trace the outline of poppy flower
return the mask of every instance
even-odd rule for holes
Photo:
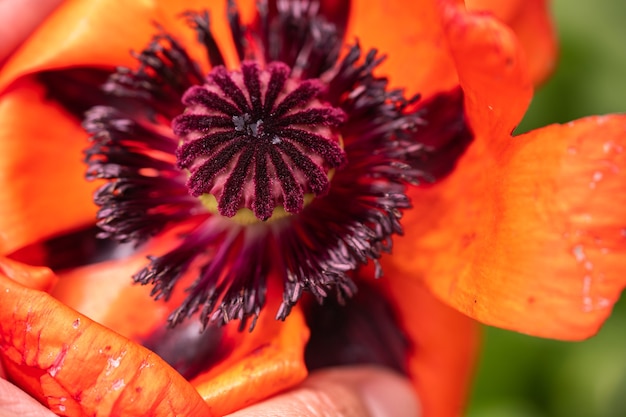
[[[517,34],[490,13],[468,11],[457,1],[383,2],[248,2],[127,2],[112,1],[65,2],[10,60],[0,73],[3,189],[0,222],[1,240],[0,340],[2,363],[12,381],[60,415],[223,415],[299,383],[313,368],[352,362],[378,362],[411,376],[427,416],[456,415],[461,407],[476,345],[474,322],[446,304],[484,322],[543,336],[571,339],[587,337],[597,330],[621,290],[623,237],[620,204],[607,204],[623,187],[624,117],[591,118],[510,138],[532,95],[532,85],[550,72],[554,47],[543,1],[507,3],[495,11]],[[490,2],[473,7],[492,9]]]

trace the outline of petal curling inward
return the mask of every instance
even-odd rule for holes
[[[472,130],[476,135],[476,141],[508,137],[525,113],[533,94],[533,87],[530,80],[522,48],[511,29],[500,22],[493,16],[485,13],[466,11],[463,6],[452,6],[449,1],[440,0],[439,4],[449,48],[457,68],[460,84],[464,91],[466,112]]]
[[[489,11],[512,28],[523,47],[533,83],[537,85],[544,81],[553,71],[556,65],[558,50],[556,32],[551,18],[548,1],[544,0],[466,0],[466,4],[469,10],[484,11]]]
[[[124,338],[65,306],[47,294],[23,287],[0,273],[0,354],[8,375],[23,389],[45,404],[54,412],[60,415],[83,416],[105,416],[116,415],[137,416],[169,416],[173,415],[188,416],[210,415],[207,406],[194,388],[154,353]]]
[[[5,276],[28,288],[43,291],[49,291],[57,281],[56,275],[47,267],[38,267],[25,265],[7,258],[0,257],[0,274]]]
[[[423,280],[441,299],[463,312],[485,323],[538,336],[570,340],[583,339],[596,333],[626,284],[626,217],[623,212],[626,204],[626,115],[587,118],[564,125],[552,125],[514,138],[500,139],[505,146],[488,154],[473,146],[461,160],[453,174],[435,187],[415,190],[410,194],[416,208],[406,213],[406,225],[411,228],[410,238],[395,239],[394,256],[383,260],[408,276]]]
[[[87,135],[76,121],[58,105],[45,99],[44,89],[30,79],[23,79],[3,95],[0,104],[0,215],[0,253],[6,254],[22,247],[94,222],[96,209],[91,197],[97,184],[90,184],[84,180],[83,150],[87,143]]]
[[[225,327],[226,333],[225,338],[233,347],[222,362],[218,363],[207,372],[190,381],[206,401],[213,415],[223,415],[252,404],[292,387],[303,381],[308,374],[304,361],[304,349],[309,337],[309,331],[299,304],[293,307],[289,316],[283,321],[275,320],[275,314],[282,300],[282,287],[274,286],[268,288],[267,303],[260,315],[252,332],[242,332],[237,329],[238,323],[232,322]]]
[[[43,71],[76,67],[109,68],[117,66],[134,66],[136,62],[129,52],[142,50],[156,31],[156,24],[160,25],[184,44],[192,46],[191,52],[202,53],[200,47],[195,40],[195,33],[187,28],[185,20],[180,17],[184,11],[202,9],[207,7],[208,2],[204,0],[190,0],[183,2],[172,0],[125,1],[121,0],[68,0],[63,2],[47,20],[27,40],[7,63],[0,73],[0,92],[12,82],[25,75]],[[236,62],[235,48],[230,44],[231,40],[226,13],[227,1],[210,1],[211,14],[217,18],[212,20],[211,30],[221,44],[226,43],[222,49],[228,64]]]

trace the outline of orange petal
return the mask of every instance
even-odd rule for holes
[[[268,303],[252,333],[237,331],[238,322],[225,327],[218,360],[214,360],[209,369],[190,381],[208,405],[209,415],[223,415],[258,401],[295,385],[303,380],[307,373],[303,357],[304,346],[308,339],[308,332],[300,308],[295,308],[285,323],[277,321],[273,317],[281,300],[282,289],[271,287],[268,294]],[[139,256],[131,257],[128,265],[115,262],[79,268],[71,272],[63,273],[53,293],[88,313],[91,317],[75,312],[57,299],[48,298],[40,304],[48,306],[46,311],[54,310],[54,323],[43,317],[49,327],[57,328],[58,334],[69,332],[66,325],[60,329],[66,321],[74,326],[77,322],[84,328],[96,327],[102,339],[97,346],[114,346],[117,339],[123,340],[123,346],[116,350],[109,350],[108,358],[116,364],[130,346],[145,350],[132,342],[144,340],[148,330],[163,325],[172,303],[155,302],[149,295],[149,288],[132,285],[130,274],[136,272]],[[49,396],[42,382],[45,374],[53,364],[37,365],[20,362],[7,353],[6,366],[10,376],[23,388],[43,402]],[[20,310],[14,305],[31,302],[33,306],[29,314],[36,317],[40,311],[37,303],[28,300],[44,296],[32,291],[28,294],[25,289],[14,283],[6,287],[16,300],[11,303],[0,300],[7,309]],[[78,352],[62,362],[66,368],[70,362],[91,361],[91,355]],[[23,356],[27,343],[9,348],[3,346],[12,343],[2,340],[3,350],[17,349]],[[0,321],[14,320],[8,313],[0,308]],[[115,327],[111,330],[92,320],[94,316]],[[95,379],[102,378],[101,364],[96,364]],[[25,325],[36,326],[30,318]],[[79,388],[80,381],[74,381],[73,387]],[[142,361],[136,361],[137,368],[141,369]],[[116,383],[117,379],[106,378],[108,382]],[[20,288],[20,293],[13,292],[13,287]],[[0,336],[7,332],[0,326]],[[119,335],[119,331],[124,332],[128,338]],[[69,313],[72,319],[62,319]],[[104,387],[93,387],[94,392]],[[117,335],[111,341],[110,334]],[[181,377],[167,366],[168,370]]]
[[[17,79],[27,74],[49,70],[82,66],[109,68],[117,66],[135,66],[135,59],[130,56],[130,50],[140,51],[157,32],[156,22],[174,35],[185,45],[197,45],[195,32],[187,27],[184,20],[180,18],[181,13],[188,10],[199,10],[209,8],[213,17],[211,29],[222,47],[227,63],[236,62],[236,54],[230,38],[226,13],[226,1],[210,2],[195,0],[181,2],[174,0],[148,1],[94,0],[87,2],[80,0],[70,0],[64,2],[24,44],[7,63],[0,74],[0,91]],[[204,56],[200,48],[195,48],[195,53]]]
[[[126,338],[137,341],[152,331],[158,326],[163,326],[172,308],[163,302],[156,302],[150,296],[151,286],[134,285],[131,277],[149,262],[146,258],[147,252],[143,252],[118,260],[108,261],[58,272],[60,279],[52,290],[50,294],[64,304],[78,311],[93,320],[113,330]]]
[[[275,320],[274,316],[282,299],[282,289],[271,287],[267,293],[268,302],[252,333],[238,331],[236,322],[225,327],[220,358],[205,372],[194,378],[191,382],[209,405],[212,415],[223,415],[291,387],[302,381],[307,375],[303,357],[304,347],[308,339],[308,329],[299,308],[295,308],[285,323]],[[52,293],[58,299],[92,319],[137,342],[145,340],[149,333],[163,326],[167,317],[185,295],[183,290],[189,283],[182,282],[178,289],[167,302],[155,302],[149,293],[152,287],[133,285],[131,276],[147,264],[146,254],[162,252],[166,245],[153,246],[121,261],[111,261],[79,268],[59,274],[61,278]]]
[[[423,284],[406,278],[402,270],[394,265],[386,265],[384,278],[380,281],[397,311],[400,323],[411,343],[409,354],[409,374],[419,396],[423,416],[454,417],[460,415],[465,405],[478,349],[478,326],[476,322],[438,301]]]
[[[548,2],[544,0],[466,0],[467,9],[479,11],[489,11],[513,29],[524,49],[531,77],[536,86],[547,78],[555,68],[558,48],[556,36],[550,14]]]
[[[216,415],[223,415],[234,411],[241,407],[255,403],[279,392],[290,388],[303,381],[307,374],[304,362],[304,351],[309,334],[304,318],[299,306],[294,307],[285,322],[277,321],[275,315],[282,300],[282,287],[275,286],[268,289],[267,304],[261,314],[253,333],[239,332],[232,324],[227,327],[233,350],[228,353],[223,360],[206,373],[191,381],[209,405],[212,412]]]
[[[0,252],[5,254],[27,245],[66,231],[78,228],[94,222],[96,209],[91,196],[96,185],[84,179],[85,168],[81,161],[83,157],[82,152],[87,145],[87,137],[77,122],[59,106],[46,100],[43,89],[31,80],[24,79],[4,94],[0,104],[0,231]]]
[[[470,13],[460,6],[455,6],[443,1],[439,1],[449,48],[457,69],[460,83],[465,95],[465,103],[469,124],[478,137],[491,140],[511,133],[523,116],[532,97],[533,88],[529,78],[523,52],[519,43],[511,30],[492,16],[482,13]]]
[[[442,299],[461,311],[485,323],[539,336],[562,339],[582,339],[593,335],[610,313],[626,282],[626,193],[626,116],[591,117],[564,125],[552,125],[515,138],[500,139],[505,146],[485,150],[473,145],[450,177],[430,189],[411,191],[415,209],[406,213],[407,237],[395,240],[394,255],[384,260],[402,273],[424,281]]]
[[[0,257],[0,274],[5,276],[25,287],[42,291],[49,291],[57,281],[57,277],[49,268],[43,267],[30,267],[6,258]]]
[[[132,276],[149,264],[148,255],[158,256],[176,246],[178,242],[177,236],[188,229],[188,225],[182,224],[171,229],[151,240],[139,250],[134,250],[131,245],[121,245],[111,255],[114,259],[57,272],[60,279],[51,291],[51,295],[69,307],[97,322],[134,341],[141,340],[157,327],[162,327],[170,313],[185,297],[184,288],[174,291],[168,302],[157,302],[150,296],[151,286],[134,285]],[[185,287],[191,283],[182,283],[181,287]]]
[[[364,48],[378,48],[381,52],[389,54],[387,61],[382,65],[379,73],[389,76],[393,86],[406,88],[407,94],[419,92],[426,96],[441,91],[446,91],[460,83],[464,91],[469,122],[476,133],[485,134],[511,132],[524,115],[532,96],[533,89],[522,48],[513,31],[493,16],[478,12],[468,12],[461,2],[453,0],[396,2],[358,0],[353,2],[346,38],[348,42],[358,38]],[[373,30],[382,26],[393,27],[393,30]]]
[[[78,415],[106,416],[115,415],[142,416],[146,415],[163,416],[179,415],[184,416],[209,415],[207,406],[193,387],[154,353],[124,338],[67,307],[45,293],[27,289],[0,273],[0,354],[9,375],[18,385],[60,415]]]
[[[365,51],[372,47],[389,56],[378,72],[381,75],[389,76],[392,86],[406,88],[407,95],[418,93],[428,96],[438,91],[448,90],[458,83],[454,64],[447,49],[445,36],[442,29],[440,15],[433,0],[392,1],[382,0],[353,0],[345,39],[348,44],[358,40]]]

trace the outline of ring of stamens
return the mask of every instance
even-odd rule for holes
[[[192,196],[200,198],[206,208],[248,224],[251,218],[263,221],[301,212],[308,201],[329,191],[329,174],[346,162],[337,128],[345,119],[343,111],[321,101],[322,84],[316,80],[302,80],[290,78],[290,67],[279,62],[270,63],[264,70],[256,62],[243,62],[240,71],[228,71],[223,65],[213,68],[204,85],[191,87],[182,98],[186,111],[173,120],[173,130],[180,140],[177,156],[177,166],[189,172],[188,187]]]
[[[86,152],[87,178],[106,180],[95,195],[101,237],[138,244],[176,226],[176,246],[162,254],[149,256],[150,262],[133,276],[135,282],[151,286],[154,299],[168,299],[188,275],[196,278],[185,290],[186,296],[167,319],[172,327],[197,314],[203,326],[240,320],[240,328],[252,327],[265,304],[268,285],[273,279],[283,283],[283,300],[275,316],[283,321],[305,291],[321,302],[332,297],[342,304],[356,293],[355,273],[366,264],[373,263],[375,278],[383,275],[378,259],[392,248],[392,235],[403,234],[400,219],[410,204],[405,185],[445,177],[473,136],[465,122],[462,93],[447,94],[418,106],[418,96],[406,98],[401,90],[389,89],[387,80],[374,74],[384,58],[373,49],[364,54],[357,42],[341,57],[341,36],[336,27],[317,14],[317,1],[279,2],[278,14],[260,12],[253,26],[242,25],[236,7],[229,10],[229,20],[239,59],[255,59],[259,65],[243,61],[240,71],[229,71],[211,31],[207,12],[186,14],[205,48],[212,71],[206,80],[200,72],[201,67],[171,35],[159,32],[150,44],[137,55],[138,68],[118,68],[105,84],[106,102],[89,110],[83,125],[91,134],[92,145]],[[247,227],[224,218],[248,210],[252,221],[274,220],[276,209],[298,214],[279,221]],[[329,193],[304,209],[306,197]],[[47,87],[53,90],[61,84],[50,79]],[[213,210],[202,200],[214,199]],[[68,102],[73,109],[75,96],[69,96]]]

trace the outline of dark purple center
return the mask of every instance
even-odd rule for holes
[[[186,111],[172,121],[174,133],[182,140],[176,154],[178,167],[189,172],[188,188],[194,197],[200,197],[208,208],[217,201],[217,211],[223,216],[232,217],[245,208],[251,210],[256,218],[264,221],[272,217],[275,209],[281,207],[288,213],[300,213],[304,207],[306,194],[323,195],[329,191],[329,171],[346,163],[337,128],[345,119],[345,112],[317,99],[323,88],[322,83],[314,79],[301,80],[290,77],[290,68],[281,62],[272,62],[264,70],[256,62],[243,62],[240,70],[229,71],[223,66],[215,67],[208,76],[206,84],[192,87],[182,96]]]

